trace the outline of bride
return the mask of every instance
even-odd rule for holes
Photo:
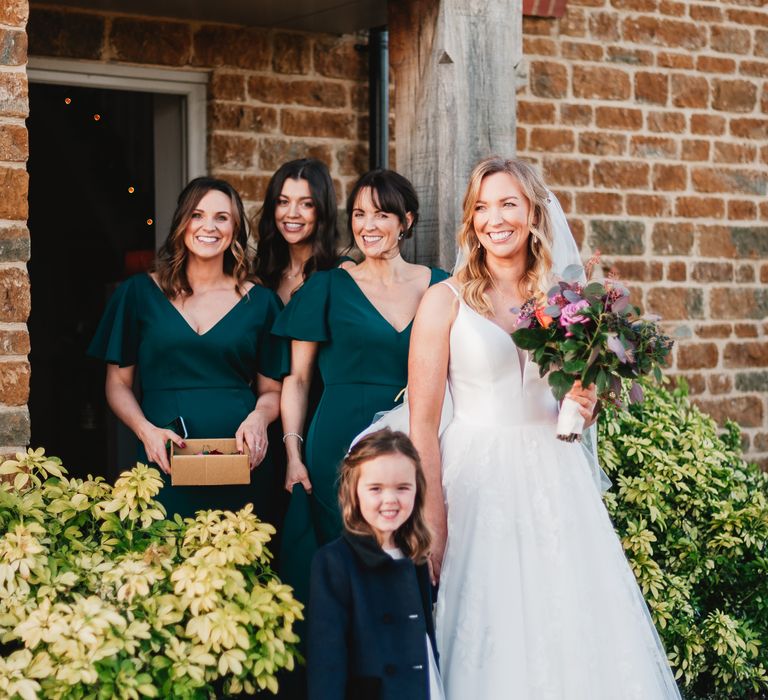
[[[510,339],[516,318],[512,310],[534,294],[542,298],[551,285],[553,234],[545,186],[534,169],[523,161],[489,158],[475,166],[465,195],[463,221],[458,237],[461,261],[452,278],[431,288],[424,296],[415,320],[409,357],[410,436],[420,452],[428,480],[427,511],[434,535],[431,564],[434,577],[440,581],[436,626],[447,700],[475,698],[486,700],[649,700],[680,697],[662,647],[641,594],[596,488],[591,467],[580,446],[555,439],[558,407],[538,369]],[[576,385],[570,393],[588,422],[592,421],[596,401],[595,388]],[[438,438],[446,377],[453,401],[453,418]]]

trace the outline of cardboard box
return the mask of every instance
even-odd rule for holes
[[[219,485],[250,484],[249,454],[246,446],[244,454],[238,454],[235,438],[223,438],[221,439],[185,439],[185,448],[180,448],[172,443],[171,448],[171,477],[173,486],[206,485],[212,486]],[[217,450],[223,454],[200,454],[204,451]]]

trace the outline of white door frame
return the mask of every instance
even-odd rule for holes
[[[186,97],[185,129],[186,156],[184,181],[206,174],[206,89],[209,75],[207,71],[173,70],[113,64],[93,61],[64,59],[30,56],[28,60],[27,73],[30,82],[123,90],[181,95]]]

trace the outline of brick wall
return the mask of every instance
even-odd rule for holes
[[[71,12],[50,7],[32,7],[29,24],[30,55],[74,58],[168,68],[210,70],[208,121],[208,172],[232,181],[252,209],[262,196],[269,176],[283,161],[310,155],[328,163],[341,199],[358,175],[368,169],[368,126],[367,55],[355,46],[367,41],[356,36],[336,36],[87,12]]]
[[[29,436],[29,417],[26,405],[28,399],[30,369],[28,361],[29,339],[26,323],[30,310],[29,282],[26,265],[29,255],[29,233],[26,227],[28,178],[26,168],[28,141],[25,119],[28,113],[27,84],[25,68],[27,57],[27,36],[25,30],[28,12],[28,0],[4,0],[0,5],[0,454],[12,453],[26,446]]]
[[[634,302],[660,315],[679,336],[672,372],[686,377],[698,403],[721,422],[728,416],[741,424],[750,456],[768,468],[768,198],[768,11],[761,0],[681,1],[671,0],[570,0],[562,19],[524,17],[524,52],[528,65],[528,80],[518,97],[518,154],[540,163],[548,181],[558,193],[585,253],[600,249],[608,266],[631,284]]]

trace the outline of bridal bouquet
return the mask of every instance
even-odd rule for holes
[[[585,276],[589,279],[592,269],[599,259],[597,255],[586,264],[586,272],[580,265],[571,265],[564,270],[562,280],[548,292],[545,304],[532,297],[520,307],[517,328],[511,336],[518,347],[531,352],[532,359],[539,365],[540,376],[548,375],[548,380],[555,398],[562,402],[558,425],[558,438],[570,442],[581,439],[584,421],[578,411],[578,403],[564,397],[578,378],[585,387],[595,383],[599,398],[619,403],[623,378],[633,379],[629,395],[630,402],[642,401],[643,393],[635,378],[652,372],[660,379],[660,368],[672,348],[672,340],[662,333],[657,325],[658,317],[647,316],[639,317],[639,311],[629,304],[629,290],[615,279],[583,284],[579,281]]]

